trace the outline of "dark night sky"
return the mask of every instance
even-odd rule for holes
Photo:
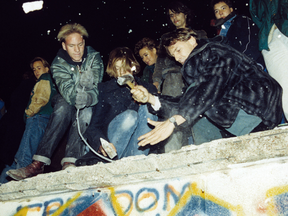
[[[16,86],[20,83],[22,74],[26,71],[30,71],[29,63],[34,57],[39,56],[43,57],[51,63],[61,45],[57,40],[56,37],[60,28],[67,23],[72,23],[76,22],[82,24],[88,31],[89,37],[86,43],[101,53],[105,66],[110,51],[119,46],[127,46],[132,49],[137,41],[144,37],[150,37],[159,40],[162,34],[175,29],[169,25],[165,13],[165,7],[169,1],[167,0],[66,0],[44,0],[44,6],[42,10],[32,12],[25,14],[22,8],[22,4],[29,1],[17,0],[2,0],[1,13],[1,41],[0,46],[1,50],[0,89],[0,97],[7,101],[11,93]],[[186,0],[185,2],[193,11],[195,15],[192,25],[192,29],[203,29],[207,32],[209,37],[214,37],[214,30],[209,26],[210,20],[215,17],[209,5],[210,0]],[[248,6],[248,0],[233,0],[234,6],[237,10],[239,14],[249,15]]]

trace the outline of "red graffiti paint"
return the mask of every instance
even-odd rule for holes
[[[79,214],[76,216],[96,216],[94,215],[101,216],[107,216],[102,209],[101,205],[98,205],[100,204],[96,202],[95,204],[94,202],[94,204],[90,206]]]

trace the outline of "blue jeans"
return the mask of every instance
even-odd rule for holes
[[[147,122],[147,118],[149,118],[156,121],[158,118],[157,116],[149,113],[146,105],[140,105],[138,112],[132,110],[128,110],[116,116],[110,123],[108,127],[108,136],[109,140],[115,147],[117,151],[118,159],[129,156],[139,155],[143,154],[148,156],[149,151],[149,147],[138,147],[138,137],[152,130]]]
[[[70,162],[75,163],[78,157],[82,156],[85,152],[85,148],[84,144],[79,135],[78,130],[76,116],[76,108],[73,106],[68,104],[64,98],[59,94],[58,94],[53,97],[51,102],[53,109],[53,113],[52,113],[44,135],[39,145],[36,153],[33,157],[33,160],[37,160],[49,165],[51,164],[51,157],[63,136],[68,128],[70,128],[65,152],[65,156],[61,162],[61,166],[65,162]],[[83,134],[88,126],[90,122],[92,114],[92,107],[86,107],[88,108],[81,109],[79,113],[80,130]]]
[[[209,142],[213,140],[219,139],[223,138],[220,132],[220,129],[213,124],[205,117],[203,117],[197,122],[193,125],[192,130],[192,134],[195,146],[201,144],[205,142]],[[249,133],[263,121],[258,117],[253,115],[247,114],[244,110],[240,109],[236,118],[233,124],[232,124],[230,128],[226,128],[224,129],[236,136],[239,136],[244,135]]]
[[[6,172],[11,169],[17,169],[28,166],[28,165],[32,163],[32,158],[35,153],[36,153],[37,149],[38,146],[43,136],[50,117],[49,115],[43,115],[39,114],[29,118],[26,121],[26,125],[24,133],[22,137],[22,139],[17,152],[14,158],[14,161],[11,166],[6,165],[6,166],[2,172],[0,178],[0,182],[3,183],[7,182],[6,176],[7,178]]]

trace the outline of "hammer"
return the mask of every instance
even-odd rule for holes
[[[117,78],[117,83],[122,86],[122,85],[127,84],[132,90],[135,86],[134,83],[134,79],[133,75],[129,74],[127,74],[123,76]]]

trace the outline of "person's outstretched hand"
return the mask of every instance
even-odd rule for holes
[[[139,137],[138,140],[142,140],[137,144],[140,146],[144,146],[148,144],[154,145],[166,139],[172,134],[175,127],[173,123],[172,123],[168,120],[161,122],[151,120],[148,118],[147,120],[149,124],[150,124],[156,127],[151,131]]]

